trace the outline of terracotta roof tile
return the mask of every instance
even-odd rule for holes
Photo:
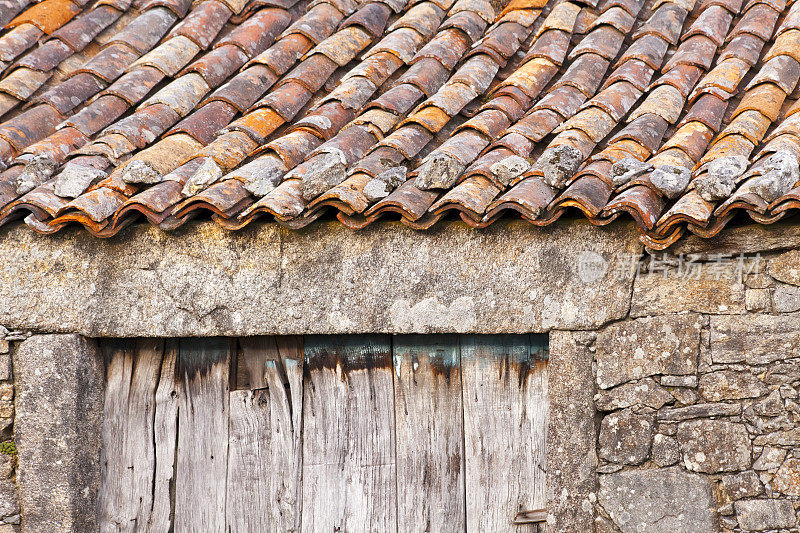
[[[140,217],[169,230],[203,214],[234,230],[266,216],[290,228],[302,227],[330,211],[346,226],[358,229],[390,214],[413,228],[426,229],[452,211],[471,226],[482,227],[513,213],[537,225],[551,224],[571,208],[599,225],[629,215],[639,226],[648,245],[663,249],[688,231],[707,237],[715,235],[739,210],[766,224],[800,207],[800,186],[770,178],[775,158],[800,156],[800,109],[794,95],[800,76],[800,7],[775,1],[710,0],[706,2],[613,0],[593,2],[510,0],[496,12],[488,1],[317,0],[307,4],[288,1],[202,0],[191,9],[189,0],[150,0],[131,10],[127,1],[88,3],[49,0],[28,6],[24,0],[1,0],[0,43],[0,169],[0,225],[21,217],[34,229],[47,234],[76,222],[97,236],[109,237]],[[715,179],[715,160],[736,155],[748,160],[726,195],[708,193]],[[52,160],[56,173],[31,180],[27,166],[33,156]],[[639,174],[624,176],[614,169],[630,160],[646,162]],[[670,167],[687,181],[682,189],[661,179]],[[574,158],[568,166],[551,159],[553,149]]]
[[[44,0],[26,9],[23,13],[14,18],[6,27],[13,27],[25,24],[31,24],[37,27],[46,34],[50,34],[68,22],[79,13],[81,12],[81,6],[69,0]]]

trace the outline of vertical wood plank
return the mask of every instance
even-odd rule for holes
[[[227,531],[299,531],[300,509],[301,428],[302,396],[302,340],[297,337],[277,342],[275,336],[240,339],[242,351],[237,372],[238,387],[247,385],[247,389],[230,391],[230,420],[227,481]]]
[[[395,375],[395,415],[396,427],[398,531],[439,532],[463,532],[465,528],[465,507],[461,372],[458,336],[452,335],[402,335],[394,337],[393,352]]]
[[[179,340],[170,340],[166,342],[158,384],[155,394],[154,443],[155,463],[153,487],[153,505],[146,531],[158,533],[170,530],[173,521],[174,505],[172,491],[175,480],[175,469],[177,434],[178,397],[180,393],[180,387],[176,380],[175,369],[179,351]]]
[[[155,397],[164,351],[164,341],[157,339],[141,339],[136,342],[136,356],[128,406],[128,454],[131,459],[129,467],[132,484],[128,497],[133,497],[135,512],[134,522],[136,531],[145,529],[150,515],[153,499],[152,489],[155,466],[154,433]]]
[[[229,413],[229,368],[231,351],[231,341],[225,338],[181,339],[177,370],[182,390],[179,396],[177,461],[176,462],[175,531],[221,533],[225,532],[225,515]]]
[[[282,476],[270,476],[271,487],[270,493],[279,495],[273,522],[280,525],[281,531],[300,531],[302,516],[302,457],[304,347],[303,338],[299,336],[284,336],[275,338],[282,365],[268,363],[265,377],[271,391],[283,391],[283,395],[277,394],[281,399],[275,402],[275,409],[271,410],[272,426],[277,436],[273,439],[270,472],[282,472]]]
[[[107,375],[109,386],[106,392],[106,418],[104,422],[104,447],[102,462],[105,468],[101,476],[101,488],[99,500],[101,531],[136,531],[145,529],[149,519],[153,498],[152,488],[155,465],[153,430],[155,406],[155,391],[158,380],[163,352],[163,341],[152,339],[141,339],[136,341],[113,341]]]
[[[133,513],[131,503],[125,492],[130,483],[123,482],[129,479],[126,467],[127,417],[127,406],[133,369],[133,341],[116,340],[105,343],[103,347],[106,360],[106,384],[102,431],[103,445],[101,451],[101,480],[98,500],[100,532],[113,531],[130,531],[131,527],[129,521]]]
[[[467,531],[482,532],[538,531],[537,524],[515,525],[511,523],[518,512],[542,508],[546,506],[545,451],[547,416],[547,362],[531,357],[530,338],[526,335],[466,335],[461,338],[461,350],[465,446]]]
[[[303,411],[303,478],[302,527],[304,531],[380,532],[396,531],[396,485],[393,386],[391,355],[391,338],[383,335],[353,335],[349,336],[310,336],[305,338],[306,370]]]
[[[272,355],[273,359],[277,356],[277,347],[274,336],[257,336],[255,337],[247,337],[239,339],[239,349],[236,355],[235,378],[231,388],[237,390],[249,390],[266,388],[265,375],[266,362]]]

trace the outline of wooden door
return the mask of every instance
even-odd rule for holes
[[[104,342],[107,370],[100,504],[101,531],[188,531],[193,532],[306,531],[377,532],[538,531],[542,513],[530,513],[545,508],[545,449],[547,418],[547,338],[525,335],[355,335],[347,336],[267,337],[232,339],[130,340]]]

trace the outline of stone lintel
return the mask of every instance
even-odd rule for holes
[[[628,314],[633,274],[618,275],[643,248],[631,223],[597,228],[585,221],[565,222],[549,228],[537,228],[524,221],[510,221],[480,231],[458,223],[444,223],[429,231],[416,231],[397,223],[378,223],[356,233],[334,222],[317,223],[302,231],[291,231],[272,224],[258,224],[233,233],[210,222],[191,224],[170,234],[148,225],[137,225],[109,240],[95,239],[76,227],[46,238],[18,225],[3,231],[0,249],[0,325],[46,333],[78,333],[92,337],[243,336],[269,334],[414,333],[523,333],[596,328]]]

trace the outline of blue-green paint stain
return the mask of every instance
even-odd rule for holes
[[[354,370],[383,368],[391,366],[391,339],[389,335],[310,335],[305,338],[305,356],[307,365],[311,371],[326,368],[334,369],[340,367],[344,373]]]
[[[459,367],[462,361],[470,361],[480,369],[498,368],[502,379],[506,379],[510,374],[517,374],[524,380],[537,361],[547,360],[549,352],[547,335],[522,334],[518,335],[397,335],[390,337],[386,335],[318,335],[305,337],[305,359],[311,370],[324,367],[333,368],[340,367],[345,373],[357,369],[378,369],[391,365],[399,377],[402,364],[410,364],[413,372],[417,372],[426,361],[433,373],[449,376],[453,368]]]

